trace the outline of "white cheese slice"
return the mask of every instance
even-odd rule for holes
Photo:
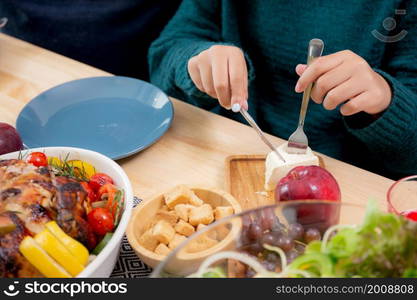
[[[286,152],[287,144],[288,143],[284,143],[276,149],[282,156],[285,160],[285,162],[280,159],[276,153],[272,151],[268,154],[266,159],[265,184],[265,188],[268,192],[274,190],[276,186],[280,179],[286,176],[291,169],[297,166],[319,165],[319,159],[312,151],[309,146],[305,154],[290,154]]]

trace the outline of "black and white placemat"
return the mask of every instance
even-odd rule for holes
[[[114,269],[110,277],[115,278],[135,278],[148,277],[153,270],[150,268],[141,261],[135,253],[128,242],[126,236],[124,236],[122,242],[121,246],[118,260]],[[136,197],[134,199],[134,206],[138,205],[142,201]]]

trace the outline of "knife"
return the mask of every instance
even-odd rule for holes
[[[260,128],[251,116],[245,109],[241,108],[240,111],[240,112],[245,119],[257,133],[265,144],[283,161],[286,162],[283,156],[279,153]]]

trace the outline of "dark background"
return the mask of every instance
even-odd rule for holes
[[[6,33],[40,46],[115,74],[134,77],[148,80],[147,53],[150,43],[159,36],[160,32],[179,6],[180,0],[0,0],[0,17],[6,17],[10,20],[3,31]]]

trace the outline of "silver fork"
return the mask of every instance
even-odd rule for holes
[[[303,93],[303,97],[300,111],[299,120],[297,128],[289,138],[288,141],[287,152],[293,154],[305,154],[308,147],[308,139],[303,129],[308,105],[312,86],[310,83]],[[307,65],[310,65],[316,58],[321,56],[323,51],[324,45],[323,41],[319,39],[312,39],[309,43]]]

